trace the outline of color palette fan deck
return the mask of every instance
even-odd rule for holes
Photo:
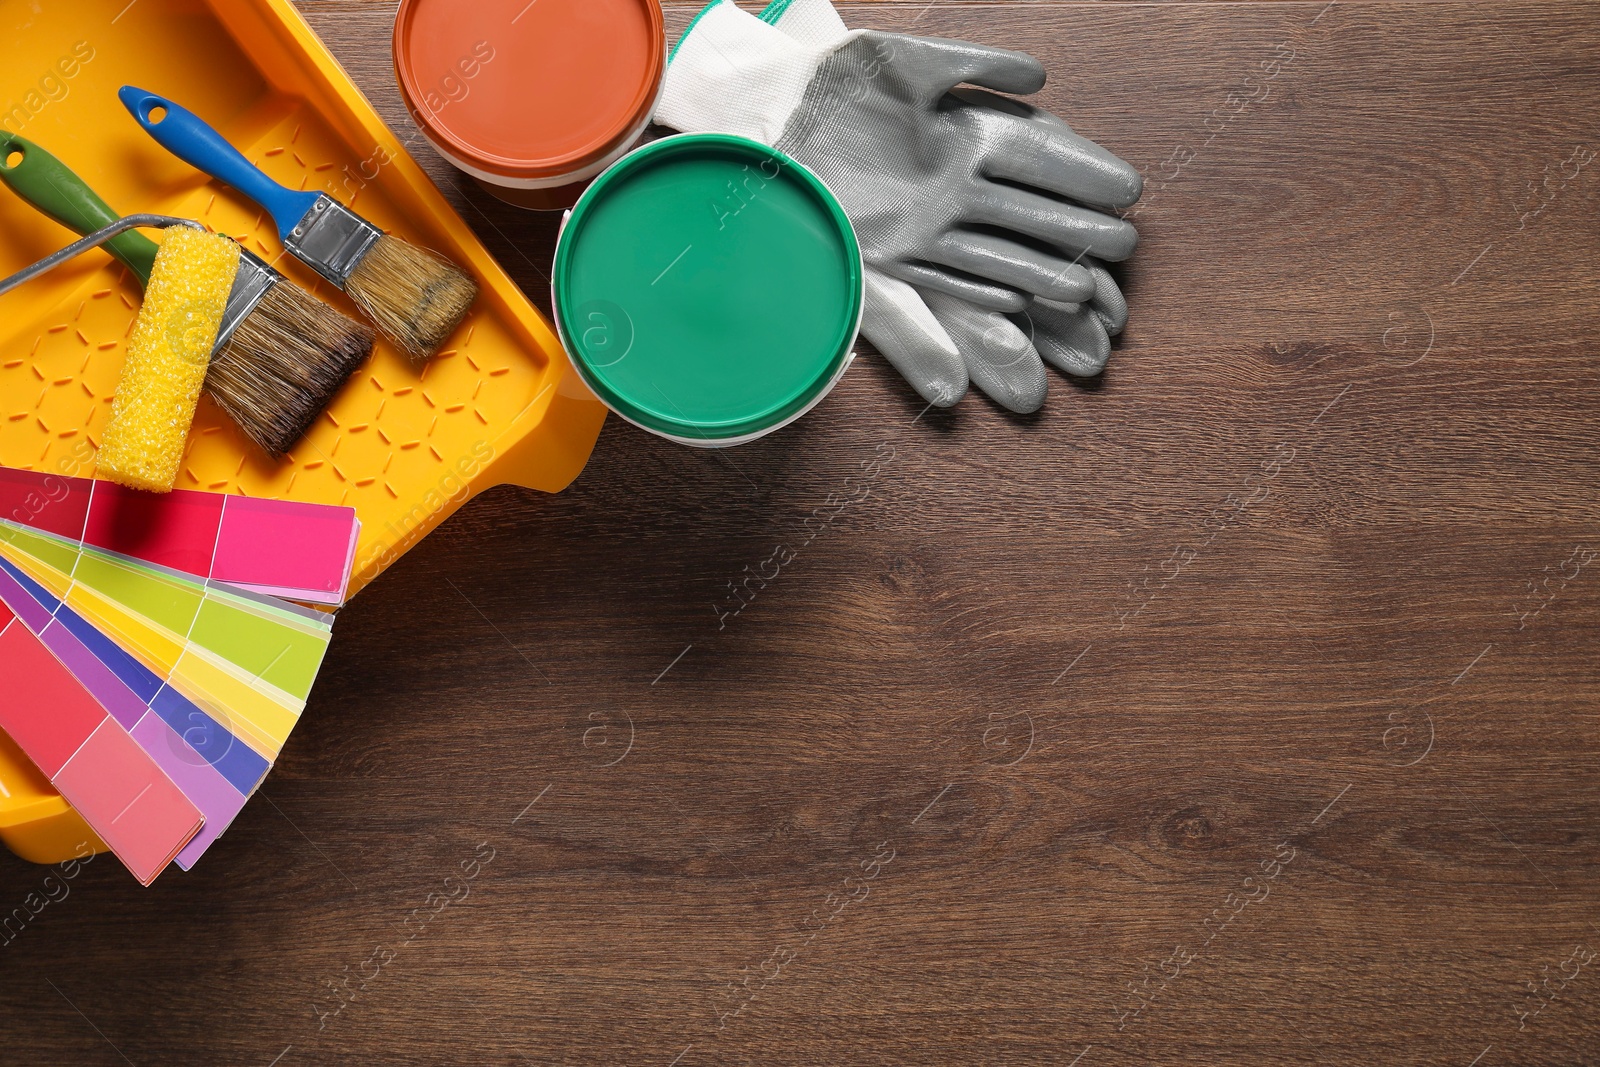
[[[227,828],[265,777],[303,710],[331,638],[333,615],[292,601],[334,606],[343,603],[360,528],[352,509],[187,491],[154,497],[107,483],[0,467],[0,674],[18,680],[0,692],[0,727],[143,884],[149,884],[170,861],[187,870]]]

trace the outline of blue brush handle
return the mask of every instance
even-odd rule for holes
[[[280,238],[284,240],[323,194],[313,191],[292,190],[275,181],[250,162],[216,131],[188,110],[156,94],[131,86],[119,89],[118,97],[140,125],[155,141],[181,159],[205,173],[232,186],[256,202],[271,214],[278,228]],[[159,107],[166,113],[159,121],[151,121],[150,114]]]

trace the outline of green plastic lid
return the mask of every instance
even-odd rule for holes
[[[810,171],[772,148],[746,138],[712,134],[674,136],[652,143],[623,158],[596,180],[571,211],[558,244],[552,283],[557,326],[581,376],[612,410],[646,429],[685,443],[713,446],[735,444],[769,432],[800,416],[823,397],[848,367],[864,300],[862,262],[853,230],[837,200]]]

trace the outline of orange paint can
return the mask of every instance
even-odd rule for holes
[[[665,26],[657,0],[443,0],[401,0],[392,41],[397,80],[413,118],[434,149],[500,199],[528,208],[559,209],[572,206],[590,181],[637,144],[648,125],[662,87],[667,57]]]

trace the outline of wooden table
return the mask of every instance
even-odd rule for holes
[[[1600,662],[1597,242],[1600,17],[1584,3],[939,3],[854,4],[850,23],[984,40],[1043,56],[1053,76],[1042,101],[1148,172],[1140,251],[1124,271],[1133,320],[1103,381],[1054,380],[1040,415],[1012,418],[975,394],[951,412],[926,411],[883,361],[868,354],[817,412],[777,436],[727,453],[681,449],[612,420],[579,483],[556,497],[502,488],[463,510],[346,609],[312,705],[261,795],[198,869],[141,891],[111,860],[94,863],[0,955],[0,1061],[9,1064],[1126,1064],[1592,1064],[1600,1062]],[[469,187],[419,142],[417,154],[505,266],[543,307],[557,220],[508,208]],[[397,131],[412,136],[389,69],[392,3],[303,0],[302,8]],[[20,902],[46,872],[0,855],[4,892]]]

